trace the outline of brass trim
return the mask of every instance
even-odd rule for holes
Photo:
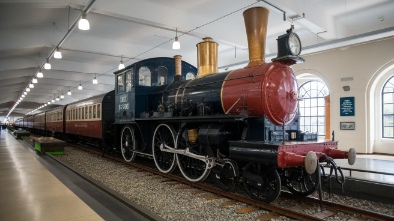
[[[177,89],[177,90],[175,94],[175,104],[177,104],[178,96],[179,91],[180,87],[184,84],[180,84]]]
[[[222,109],[225,114],[226,112],[225,108],[224,110],[223,99],[223,90],[225,83],[229,77],[234,71],[230,71],[223,81],[221,89],[220,97],[221,101]]]
[[[188,131],[187,129],[188,135],[188,139],[191,143],[195,143],[197,141],[198,135],[198,130],[196,129],[189,129]]]
[[[186,84],[182,93],[181,101],[185,100],[184,99],[185,91],[187,87],[191,82],[195,80],[196,79],[193,79],[191,80]]]

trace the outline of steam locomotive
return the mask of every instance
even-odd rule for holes
[[[156,74],[148,75],[137,66],[133,65],[114,73],[116,78],[115,103],[115,116],[116,134],[120,135],[118,145],[125,160],[130,162],[139,154],[152,156],[157,168],[164,173],[170,173],[177,165],[184,178],[194,182],[203,181],[210,173],[218,187],[231,191],[241,178],[247,193],[254,199],[271,202],[279,196],[282,184],[295,194],[308,195],[315,190],[315,178],[311,179],[311,175],[316,171],[318,161],[322,162],[337,158],[348,158],[350,164],[354,163],[356,157],[354,148],[348,152],[337,150],[337,141],[313,142],[284,142],[268,142],[266,134],[267,120],[276,125],[283,127],[292,121],[297,114],[298,96],[297,82],[290,66],[303,60],[299,55],[301,51],[301,43],[297,35],[290,28],[286,34],[278,37],[278,56],[270,63],[264,63],[265,37],[269,11],[265,8],[257,7],[245,10],[244,15],[248,39],[250,63],[244,68],[217,74],[217,44],[209,37],[197,45],[198,76],[194,79],[182,80],[186,72],[181,70],[180,56],[174,56],[176,73],[174,77],[174,82],[166,84],[158,69]],[[132,78],[130,85],[125,91],[122,84]]]
[[[298,99],[298,88],[296,79],[290,66],[304,60],[300,57],[301,43],[297,35],[290,29],[283,35],[278,37],[278,57],[268,64],[264,62],[265,37],[269,11],[261,6],[245,10],[244,14],[249,47],[249,64],[244,68],[227,72],[217,73],[217,44],[209,37],[197,45],[198,57],[198,69],[181,60],[181,55],[170,58],[154,58],[140,61],[114,73],[115,77],[115,91],[102,95],[93,102],[81,101],[71,105],[64,106],[59,113],[62,118],[63,130],[57,134],[64,137],[77,136],[102,141],[102,146],[118,149],[125,161],[133,161],[137,155],[152,157],[158,170],[164,173],[170,173],[177,167],[187,180],[195,182],[203,181],[210,175],[218,187],[231,192],[238,182],[242,182],[246,191],[252,198],[270,203],[279,196],[282,186],[286,186],[292,193],[305,196],[316,190],[318,163],[331,162],[335,165],[333,159],[347,158],[350,164],[354,164],[356,157],[355,150],[340,151],[337,141],[291,142],[285,136],[285,127],[292,123],[297,114]],[[281,142],[272,142],[267,132],[272,124],[283,128]],[[85,133],[82,125],[90,120],[99,120],[97,129],[100,133]],[[101,111],[103,116],[93,115],[95,108],[97,112]],[[39,129],[48,131],[48,127]],[[90,104],[92,109],[86,108]]]

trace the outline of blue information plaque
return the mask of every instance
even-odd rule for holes
[[[340,116],[355,116],[355,111],[354,104],[355,102],[354,97],[344,97],[340,98]]]

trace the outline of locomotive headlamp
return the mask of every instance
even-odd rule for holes
[[[291,28],[286,31],[286,34],[279,36],[277,40],[278,44],[278,54],[277,58],[272,59],[273,61],[280,60],[292,60],[298,63],[302,62],[305,60],[303,58],[299,57],[302,47],[300,39],[297,34],[293,32],[294,28],[292,24]]]

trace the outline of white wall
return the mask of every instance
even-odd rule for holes
[[[375,81],[381,79],[380,75],[383,75],[385,68],[390,66],[389,64],[394,62],[394,38],[368,43],[366,43],[342,49],[337,49],[304,56],[305,63],[294,65],[293,70],[296,75],[307,73],[317,74],[327,85],[330,91],[331,109],[331,127],[330,131],[335,130],[335,140],[339,140],[339,148],[345,150],[353,147],[360,153],[368,153],[377,152],[394,154],[394,146],[386,148],[377,147],[376,151],[373,149],[376,142],[374,132],[379,129],[374,122],[375,118],[379,117],[380,112],[374,108],[375,97],[370,98],[370,93],[373,96],[380,96],[380,92],[375,95],[373,86]],[[355,116],[349,117],[340,116],[340,97],[355,97]],[[355,130],[340,130],[339,127],[340,122],[350,122],[355,122]],[[353,77],[353,81],[340,81],[345,77]],[[341,88],[345,85],[350,85],[350,91],[345,91]],[[368,115],[372,112],[372,118]],[[379,142],[381,147],[381,139]]]

